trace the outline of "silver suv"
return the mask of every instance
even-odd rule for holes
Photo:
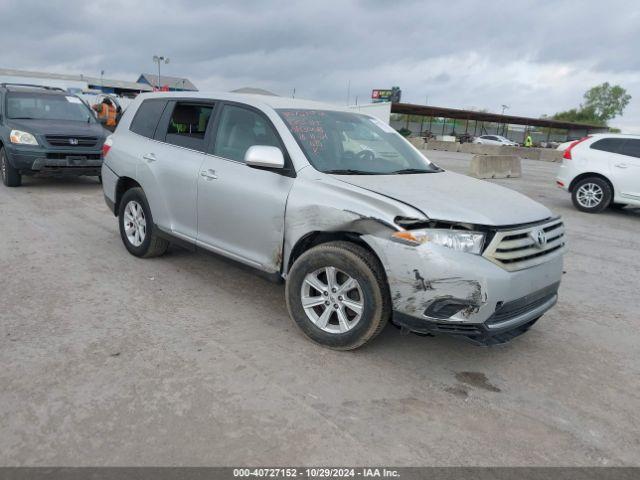
[[[189,93],[141,94],[125,113],[115,133],[105,143],[102,175],[105,200],[118,219],[123,243],[131,254],[145,258],[164,254],[171,243],[208,250],[248,265],[277,280],[286,280],[286,300],[291,317],[311,340],[328,347],[344,350],[358,348],[376,336],[389,320],[404,330],[424,334],[449,333],[483,345],[502,343],[524,332],[557,301],[565,241],[563,222],[545,207],[509,189],[440,169],[385,123],[372,117],[320,103],[253,95]]]

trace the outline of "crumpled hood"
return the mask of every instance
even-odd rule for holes
[[[62,120],[17,119],[7,119],[7,122],[11,129],[23,130],[36,135],[58,135],[81,136],[94,136],[104,138],[112,133],[103,128],[101,124],[94,122],[85,122]]]
[[[445,171],[436,173],[396,175],[330,175],[335,179],[393,198],[416,208],[432,219],[493,226],[502,226],[536,222],[553,216],[552,212],[542,205],[519,193],[507,188],[463,175]]]

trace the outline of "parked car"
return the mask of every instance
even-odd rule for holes
[[[80,175],[99,176],[101,171],[101,149],[108,132],[99,124],[86,104],[79,98],[60,89],[38,86],[0,83],[0,175],[5,186],[16,187],[21,185],[23,175],[53,176]]]
[[[574,206],[581,211],[591,213],[598,213],[608,208],[622,208],[626,206],[640,206],[640,136],[613,134],[595,134],[574,142],[564,151],[562,163],[559,168],[556,180],[558,186],[570,192]]]
[[[390,126],[373,117],[319,103],[274,97],[196,93],[141,94],[128,108],[114,134],[107,139],[104,146],[103,187],[107,205],[118,218],[122,243],[132,255],[148,258],[165,254],[170,243],[211,251],[249,265],[273,279],[286,280],[286,301],[291,318],[311,340],[328,347],[345,350],[359,347],[374,338],[389,320],[406,330],[421,333],[448,333],[485,345],[505,342],[524,332],[556,303],[566,239],[562,220],[540,204],[509,189],[444,170],[432,163]]]
[[[477,144],[492,145],[518,146],[518,143],[512,141],[502,136],[498,135],[483,135],[474,139],[473,142]]]

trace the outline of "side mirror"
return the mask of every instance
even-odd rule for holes
[[[252,167],[275,168],[280,169],[284,167],[284,157],[281,150],[277,147],[262,145],[253,145],[245,152],[244,160],[247,165]]]

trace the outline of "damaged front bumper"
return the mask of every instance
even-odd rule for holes
[[[445,247],[429,244],[410,246],[372,236],[368,239],[383,261],[386,272],[393,304],[393,322],[413,332],[428,334],[451,334],[480,345],[490,345],[504,343],[528,330],[538,318],[555,305],[563,267],[562,258],[563,251],[554,252],[541,264],[518,271],[508,271],[481,256],[455,251]]]

